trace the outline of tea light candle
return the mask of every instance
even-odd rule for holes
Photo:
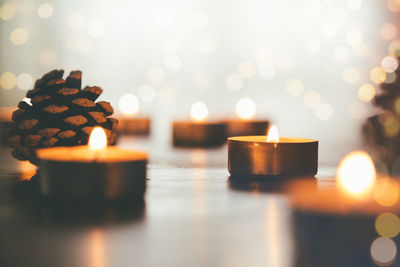
[[[313,139],[279,137],[277,126],[272,126],[269,131],[268,136],[246,136],[232,137],[228,138],[228,170],[232,177],[249,178],[260,178],[282,176],[312,176],[316,175],[318,168],[318,141]]]
[[[192,105],[191,112],[192,121],[177,121],[173,122],[173,134],[172,132],[174,146],[199,147],[212,147],[219,146],[223,145],[226,141],[226,125],[223,123],[206,121],[208,114],[208,110],[206,105],[202,102],[197,102]]]
[[[131,94],[126,94],[121,97],[118,104],[119,110],[122,115],[118,119],[119,123],[118,125],[120,133],[124,135],[137,135],[146,136],[150,134],[150,130],[151,124],[150,118],[146,117],[137,117],[136,114],[138,113],[140,105],[138,99],[135,95]]]
[[[111,200],[125,198],[143,199],[146,187],[146,173],[148,156],[145,152],[125,150],[116,147],[106,146],[107,139],[104,130],[99,127],[95,127],[91,134],[88,146],[62,147],[58,147],[39,149],[37,152],[40,162],[39,180],[41,193],[46,197],[68,200],[79,200],[83,199],[104,200]]]
[[[385,266],[396,259],[390,255],[392,248],[400,245],[392,240],[400,231],[400,220],[398,216],[400,212],[400,203],[399,199],[400,189],[399,181],[388,178],[376,179],[375,169],[372,161],[367,153],[358,151],[350,154],[344,158],[338,169],[336,183],[332,183],[331,186],[318,187],[316,181],[304,180],[294,181],[288,190],[294,214],[294,229],[297,247],[296,261],[306,266],[376,266],[374,261]],[[382,245],[382,238],[387,247],[376,247]],[[400,258],[395,262],[400,263]]]
[[[236,107],[236,111],[237,119],[229,119],[225,121],[227,125],[227,131],[228,137],[236,136],[255,135],[264,135],[268,129],[269,121],[267,120],[260,120],[254,119],[256,112],[256,104],[251,98],[245,97],[238,101]]]

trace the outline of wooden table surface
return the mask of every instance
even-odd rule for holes
[[[280,185],[254,182],[248,183],[230,181],[226,167],[227,147],[211,150],[193,149],[175,149],[152,144],[150,140],[125,139],[119,144],[124,147],[138,147],[150,151],[151,164],[149,164],[147,190],[144,206],[136,207],[130,204],[91,208],[87,208],[82,205],[67,207],[48,204],[32,200],[21,192],[14,189],[16,181],[22,176],[29,176],[30,169],[26,165],[12,159],[7,148],[1,149],[0,176],[0,266],[80,267],[129,266],[295,266],[294,254],[293,229],[291,221],[291,212],[287,198]],[[319,180],[329,179],[335,172],[335,168],[320,165]]]

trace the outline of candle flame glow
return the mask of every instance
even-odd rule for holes
[[[355,151],[347,155],[341,162],[338,169],[337,175],[337,179],[339,187],[345,192],[353,196],[360,196],[364,195],[369,192],[375,182],[376,178],[376,173],[373,161],[367,153],[362,151]]]
[[[277,126],[273,125],[272,125],[269,130],[267,136],[267,142],[277,142],[275,143],[279,142],[279,132]]]
[[[244,97],[239,100],[236,106],[236,113],[239,118],[245,119],[249,119],[255,116],[256,112],[256,105],[254,101],[250,98],[248,97]]]
[[[208,116],[208,109],[206,105],[202,102],[198,101],[193,104],[191,108],[191,116],[192,120],[197,121],[204,121]]]
[[[139,101],[137,97],[135,95],[131,94],[124,94],[119,100],[118,105],[119,109],[123,115],[128,116],[133,116],[138,112],[139,108]]]
[[[91,133],[89,140],[89,148],[93,150],[99,150],[104,149],[107,145],[107,137],[105,131],[100,127],[95,127]]]

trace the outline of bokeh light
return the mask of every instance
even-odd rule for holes
[[[382,38],[386,40],[390,40],[395,38],[397,34],[397,27],[393,24],[389,23],[385,23],[380,29],[380,34]]]
[[[358,98],[363,102],[367,103],[371,101],[374,98],[375,94],[375,87],[370,84],[366,83],[361,86],[358,91]]]
[[[27,90],[32,89],[33,85],[33,76],[28,73],[22,73],[17,76],[16,83],[17,87],[22,90]]]
[[[11,3],[6,3],[0,7],[0,18],[3,20],[9,20],[14,17],[15,13],[16,13],[17,9],[15,5]]]
[[[395,205],[399,200],[400,191],[399,184],[393,181],[394,180],[388,180],[384,179],[382,180],[378,180],[376,185],[374,189],[374,198],[376,202],[382,206],[386,207]]]
[[[5,72],[0,75],[0,86],[4,89],[9,90],[15,87],[16,81],[16,77],[13,73],[9,72]]]
[[[38,7],[37,12],[38,16],[42,18],[50,18],[52,16],[54,9],[52,5],[48,3],[43,3],[45,4],[42,4]]]
[[[397,136],[398,132],[399,134],[400,127],[399,123],[397,119],[393,114],[389,113],[383,113],[379,118],[380,123],[383,125],[384,132],[387,137],[392,137]]]
[[[397,76],[396,72],[390,72],[386,74],[385,84],[386,83],[393,83],[397,80],[398,76]]]
[[[254,101],[250,98],[249,97],[245,97],[243,98],[242,98],[237,102],[235,110],[238,117],[245,119],[249,119],[255,116],[256,112],[256,105]]]
[[[304,85],[300,80],[296,79],[289,79],[285,84],[285,88],[289,95],[294,96],[299,96],[304,90]]]
[[[123,115],[128,116],[134,116],[139,110],[139,101],[137,97],[135,95],[131,94],[124,94],[119,100],[118,105],[119,109]]]
[[[381,67],[388,73],[394,72],[397,69],[398,65],[398,60],[392,56],[387,56],[383,58],[381,62]]]
[[[399,115],[400,113],[400,97],[399,97],[395,100],[394,104],[395,110]]]
[[[391,41],[388,47],[388,53],[391,55],[399,55],[400,49],[400,40],[396,39],[396,40]]]
[[[208,109],[205,103],[198,101],[193,104],[190,111],[191,117],[194,121],[205,121],[208,116]]]
[[[386,238],[382,237],[378,237],[380,238],[375,239],[371,245],[370,249],[370,253],[372,258],[376,263],[384,265],[388,265],[393,262],[397,254],[397,247],[393,240]]]
[[[366,194],[373,186],[375,182],[376,177],[376,173],[373,161],[367,153],[363,151],[354,151],[345,156],[341,162],[338,169],[337,174],[337,180],[339,188],[345,193],[354,196],[362,196]]]
[[[400,230],[400,221],[399,217],[395,214],[391,213],[381,213],[377,218],[375,222],[375,227],[376,231],[380,236],[388,238],[393,238],[397,236],[399,234]]]
[[[397,12],[400,11],[400,3],[399,5],[398,0],[388,0],[387,3],[388,9],[393,12]]]
[[[11,32],[10,37],[10,41],[15,45],[21,45],[25,43],[28,39],[28,34],[26,30],[22,28],[17,28]]]

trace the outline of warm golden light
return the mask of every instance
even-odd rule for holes
[[[237,116],[243,119],[249,119],[255,116],[256,112],[256,105],[254,101],[251,98],[245,97],[241,99],[240,99],[237,104],[236,107],[236,112]]]
[[[395,214],[391,213],[383,213],[378,216],[378,217],[375,222],[375,227],[376,231],[380,236],[388,238],[393,238],[397,236],[399,234],[400,230],[400,221],[399,217]]]
[[[269,130],[267,136],[267,142],[279,142],[279,132],[277,126],[273,125],[272,125]]]
[[[119,109],[123,115],[128,116],[133,116],[138,112],[139,108],[139,101],[137,97],[135,95],[131,94],[124,94],[119,100],[118,105]]]
[[[208,109],[206,105],[202,102],[198,101],[193,104],[191,108],[191,116],[192,120],[197,121],[204,121],[208,116]]]
[[[400,187],[398,183],[393,180],[388,180],[384,179],[382,180],[378,180],[374,188],[374,197],[377,203],[381,205],[382,206],[386,206],[386,207],[395,205],[399,200],[400,194]]]
[[[362,151],[356,151],[347,155],[341,162],[338,169],[337,175],[337,179],[339,187],[345,192],[351,195],[356,196],[361,196],[368,192],[372,187],[375,182],[376,177],[376,173],[373,161],[367,153]]]
[[[89,145],[90,149],[95,150],[99,150],[104,149],[107,145],[107,137],[105,131],[100,127],[95,127],[91,133],[89,140]]]

